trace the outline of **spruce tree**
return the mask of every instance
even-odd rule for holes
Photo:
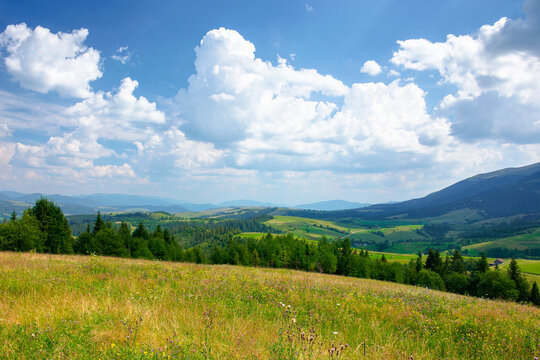
[[[519,293],[518,301],[527,301],[529,297],[529,286],[519,267],[516,260],[512,258],[507,269],[507,273],[511,280],[513,280]]]
[[[93,232],[94,236],[96,234],[105,227],[105,223],[102,219],[100,213],[100,211],[98,211],[98,212],[95,223],[94,224]]]
[[[422,261],[422,253],[420,250],[418,253],[418,257],[416,261],[416,272],[418,273],[422,270],[423,266]]]
[[[455,249],[452,256],[451,263],[451,270],[459,274],[461,274],[465,272],[465,264],[462,256],[459,250]]]
[[[476,270],[480,272],[480,273],[484,273],[488,271],[489,269],[489,265],[486,257],[484,252],[482,252],[481,257],[481,258],[477,260],[476,266]]]
[[[55,254],[64,252],[71,253],[73,248],[72,245],[73,239],[69,225],[62,211],[55,203],[51,202],[46,198],[41,197],[36,203],[34,207],[30,209],[29,213],[39,221],[40,229],[43,234],[43,250],[46,252]]]
[[[535,281],[532,286],[530,296],[529,298],[530,302],[537,306],[540,306],[540,292],[537,284],[536,281]]]
[[[426,261],[425,268],[438,273],[440,274],[442,270],[442,260],[440,256],[440,253],[436,250],[430,249]]]

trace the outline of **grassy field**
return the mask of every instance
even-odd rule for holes
[[[350,226],[332,221],[320,220],[290,216],[274,216],[274,218],[264,223],[270,226],[285,233],[291,233],[298,237],[314,239],[320,239],[323,235],[330,239],[348,237],[353,241],[361,242],[368,241],[383,242],[387,240],[391,242],[412,239],[423,238],[415,232],[424,225],[410,224],[401,225],[389,223],[387,227],[381,227],[372,229],[361,227],[355,224]],[[376,234],[375,231],[382,232],[384,236]]]
[[[346,235],[353,231],[365,231],[365,229],[355,228],[349,228],[338,225],[330,221],[320,220],[289,216],[274,216],[274,218],[265,222],[265,224],[283,232],[292,234],[298,237],[317,239],[325,236],[331,239],[341,237]]]
[[[467,249],[473,253],[479,253],[488,249],[493,248],[504,248],[517,249],[521,250],[529,248],[540,248],[540,228],[534,228],[527,233],[499,239],[474,244],[463,247],[463,249]]]
[[[394,261],[402,263],[407,263],[412,259],[416,259],[418,255],[408,254],[401,254],[385,252],[380,252],[370,251],[369,253],[372,258],[380,258],[384,255],[387,260],[390,261]]]
[[[328,359],[336,358],[347,359],[506,359],[510,358],[531,359],[540,354],[540,309],[517,304],[480,299],[383,282],[292,271],[224,266],[212,266],[94,257],[0,253],[0,358],[7,359]]]

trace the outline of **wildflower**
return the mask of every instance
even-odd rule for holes
[[[333,334],[335,335],[339,334],[339,332],[334,331]]]

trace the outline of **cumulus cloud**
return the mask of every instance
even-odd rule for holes
[[[4,32],[0,34],[0,46],[8,53],[4,60],[7,69],[13,80],[19,83],[24,88],[45,94],[50,91],[57,91],[61,96],[85,98],[91,95],[90,82],[101,77],[102,73],[99,67],[100,54],[96,49],[85,47],[84,42],[89,33],[87,29],[74,30],[70,33],[59,32],[55,34],[46,28],[38,26],[33,30],[24,23],[16,25],[8,25]]]
[[[297,117],[298,113],[310,112],[313,117],[318,103],[307,101],[313,93],[331,97],[344,95],[348,90],[342,82],[327,75],[321,75],[314,70],[297,70],[283,62],[277,66],[254,57],[255,47],[251,42],[245,40],[238,32],[221,28],[208,32],[196,49],[197,58],[195,62],[197,73],[189,77],[189,87],[180,91],[176,97],[183,121],[181,128],[192,139],[215,143],[219,146],[224,146],[268,130],[281,132],[284,124],[298,123],[299,128],[307,116]],[[279,120],[283,125],[270,129],[271,123]],[[321,102],[321,109],[327,106]]]
[[[152,125],[165,124],[165,117],[164,113],[156,108],[156,104],[148,101],[144,96],[136,97],[132,94],[138,85],[138,81],[128,78],[123,79],[116,93],[108,92],[100,92],[94,93],[88,98],[74,105],[66,110],[66,115],[77,118],[80,123],[90,124],[102,138],[126,141],[139,141],[145,139],[153,133]]]
[[[410,163],[428,161],[436,146],[442,146],[453,141],[449,137],[449,125],[444,118],[432,118],[427,114],[423,91],[413,83],[402,84],[399,80],[391,83],[362,83],[347,87],[341,81],[312,69],[297,69],[280,60],[276,66],[255,57],[255,46],[235,31],[221,28],[208,32],[196,49],[196,73],[189,78],[189,87],[178,92],[176,99],[180,114],[179,126],[189,138],[215,144],[222,152],[227,166],[248,169],[252,168],[275,171],[281,169],[303,170],[328,169],[343,171],[364,171],[390,153],[401,154],[393,157]],[[394,164],[386,162],[379,166],[391,168]]]
[[[499,35],[511,20],[484,28],[474,35],[448,38],[443,44],[420,39],[403,41],[391,60],[405,71],[438,70],[443,81],[455,85],[457,90],[443,101],[434,114],[426,106],[426,93],[414,80],[358,83],[347,86],[340,80],[312,69],[297,69],[281,58],[271,62],[256,57],[254,45],[235,31],[222,28],[209,31],[195,49],[195,72],[175,97],[157,104],[135,94],[139,82],[127,77],[114,90],[91,92],[86,80],[84,98],[70,107],[47,107],[33,100],[26,108],[22,99],[13,95],[0,97],[0,122],[0,137],[7,139],[21,129],[46,129],[46,141],[0,145],[0,151],[9,150],[8,156],[0,152],[0,163],[22,179],[69,179],[73,183],[102,178],[111,183],[140,184],[150,181],[195,193],[209,194],[204,200],[213,201],[226,193],[258,195],[261,191],[286,204],[289,194],[299,194],[307,199],[328,190],[328,198],[356,196],[364,201],[395,200],[395,188],[406,188],[408,194],[423,195],[430,189],[450,185],[442,180],[455,179],[504,166],[535,161],[540,150],[535,126],[540,126],[538,106],[532,100],[538,85],[528,82],[517,67],[525,64],[534,77],[536,56],[533,51],[512,52],[502,42],[487,41]],[[372,73],[383,71],[375,61],[364,64]],[[7,43],[5,31],[2,35],[3,47],[22,45]],[[23,36],[10,35],[9,39],[20,39],[21,44],[27,41]],[[516,69],[516,80],[506,75]],[[389,76],[401,76],[396,70],[390,70]],[[529,129],[528,139],[520,128]],[[48,34],[63,39],[64,34]],[[59,91],[56,85],[46,89]],[[159,108],[167,103],[171,108]]]
[[[381,67],[376,61],[372,60],[367,60],[363,65],[360,71],[364,73],[366,73],[372,76],[378,75],[382,72],[382,68]]]
[[[78,171],[79,176],[107,177],[116,176],[133,178],[135,174],[130,165],[126,163],[120,165],[112,164],[96,166],[95,161],[103,158],[120,157],[115,151],[99,142],[107,139],[126,142],[140,141],[149,139],[155,132],[151,125],[159,125],[165,123],[165,115],[160,111],[156,110],[156,104],[150,102],[144,97],[136,98],[132,93],[139,84],[129,78],[125,78],[116,92],[99,92],[63,111],[65,117],[71,119],[73,130],[65,132],[61,135],[51,136],[45,144],[39,145],[29,145],[18,143],[11,163],[23,167],[44,169],[48,171],[57,171],[62,168],[69,168],[73,171]]]
[[[540,15],[538,2],[528,1],[525,5],[527,12],[527,19],[511,20],[504,17],[492,25],[484,25],[474,35],[448,35],[445,42],[434,42],[424,39],[414,39],[399,41],[400,49],[393,54],[392,62],[405,68],[419,71],[434,70],[439,72],[442,82],[454,85],[457,91],[445,97],[439,107],[441,114],[453,120],[453,133],[468,141],[480,138],[494,138],[519,143],[536,142],[540,135],[540,105],[537,100],[540,96],[540,46],[538,40]]]
[[[116,52],[112,57],[112,59],[118,61],[124,65],[128,63],[131,59],[131,54],[128,50],[128,49],[127,45],[126,47],[119,47]]]
[[[306,11],[311,12],[315,11],[314,10],[314,8],[310,5],[307,3],[305,3],[305,7]]]

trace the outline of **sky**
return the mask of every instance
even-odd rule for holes
[[[388,0],[372,1],[354,0],[196,1],[95,1],[91,2],[10,0],[0,2],[0,190],[65,194],[112,193],[151,195],[198,203],[246,199],[290,205],[336,199],[372,203],[403,200],[424,196],[470,176],[509,167],[525,166],[540,160],[540,1],[481,0],[475,1]]]

